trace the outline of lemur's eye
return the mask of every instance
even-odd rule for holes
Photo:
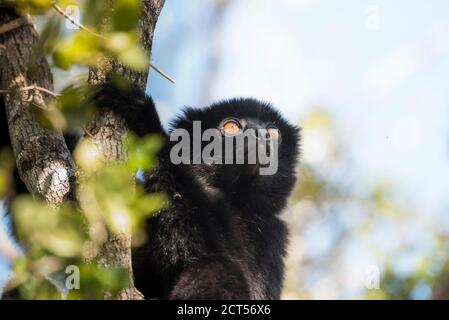
[[[225,133],[233,135],[239,133],[241,130],[242,129],[240,124],[237,120],[231,119],[227,120],[225,120],[222,125],[222,128]]]
[[[267,128],[267,133],[269,134],[270,138],[276,140],[280,140],[280,134],[279,130],[275,127],[274,126],[270,126],[268,127]]]

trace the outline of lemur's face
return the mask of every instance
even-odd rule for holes
[[[201,109],[188,109],[172,124],[173,132],[177,129],[185,129],[191,137],[192,162],[195,155],[202,160],[200,164],[194,164],[195,168],[211,179],[220,187],[231,189],[248,185],[252,187],[256,184],[265,188],[267,192],[283,183],[282,181],[294,179],[294,172],[298,156],[299,134],[299,129],[290,124],[275,110],[271,106],[252,99],[237,99],[215,104],[209,107]],[[212,148],[211,141],[218,138],[222,138],[220,142],[214,145],[218,148]],[[203,138],[195,151],[194,143],[199,137]]]
[[[273,175],[277,173],[278,167],[278,152],[282,139],[282,135],[276,124],[271,121],[267,122],[259,118],[251,117],[235,117],[231,116],[223,119],[217,128],[222,136],[222,146],[223,153],[220,158],[222,166],[221,168],[225,173],[224,177],[227,181],[231,182],[241,176],[248,178],[248,177],[260,175]]]

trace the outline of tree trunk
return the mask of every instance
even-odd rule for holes
[[[123,137],[126,132],[124,121],[108,111],[102,111],[95,115],[94,119],[87,128],[89,134],[88,138],[92,139],[99,151],[107,161],[113,162],[126,160],[126,151],[123,145]],[[104,245],[97,261],[101,266],[106,267],[119,266],[129,270],[130,280],[130,288],[123,291],[118,299],[143,299],[142,294],[135,289],[133,282],[132,264],[131,257],[131,235],[127,233],[117,234],[109,233],[108,240]],[[137,72],[130,69],[114,60],[103,61],[97,68],[91,68],[89,72],[89,84],[98,84],[103,83],[106,79],[106,73],[111,72],[122,76],[145,91],[148,75],[148,71],[142,72]],[[144,0],[140,24],[141,42],[149,57],[150,57],[155,25],[162,8],[165,0]]]
[[[38,40],[37,32],[32,24],[22,24],[0,34],[0,89],[8,91],[4,99],[11,141],[20,175],[32,195],[46,199],[51,206],[57,206],[65,200],[74,198],[75,168],[69,151],[61,133],[40,126],[33,108],[46,108],[52,95],[47,92],[53,92],[53,81],[49,65],[42,54],[33,50]],[[106,160],[113,162],[126,161],[126,151],[121,141],[126,131],[124,121],[108,111],[97,114],[87,128],[89,135]],[[130,286],[120,294],[119,299],[143,299],[142,294],[135,289],[133,282],[131,254],[131,235],[127,233],[116,235],[111,232],[98,257],[97,262],[102,267],[121,267],[129,270]],[[99,84],[105,81],[105,74],[111,71],[124,77],[144,90],[146,86],[148,71],[136,72],[114,60],[110,60],[89,71],[89,84]],[[143,0],[142,17],[140,23],[142,45],[150,56],[155,25],[165,0]],[[4,25],[19,18],[12,10],[0,8],[0,25]]]
[[[0,34],[0,88],[9,91],[4,99],[11,142],[20,176],[33,196],[40,197],[47,200],[51,206],[56,206],[74,195],[75,171],[71,156],[61,133],[54,130],[42,127],[37,120],[35,111],[37,107],[46,108],[52,96],[40,89],[28,89],[36,86],[52,91],[53,87],[52,75],[48,63],[42,53],[34,50],[38,37],[36,30],[32,24],[26,23]],[[0,25],[4,25],[19,18],[11,9],[0,8]]]

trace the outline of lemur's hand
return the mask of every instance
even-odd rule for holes
[[[125,120],[126,124],[130,130],[134,131],[137,135],[142,136],[152,133],[163,133],[163,131],[153,100],[143,91],[137,87],[132,85],[125,88],[120,88],[112,82],[107,82],[107,83],[96,86],[92,99],[92,101],[100,111],[105,109],[113,111],[117,115]]]

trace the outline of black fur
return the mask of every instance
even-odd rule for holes
[[[133,264],[136,286],[147,298],[174,299],[279,299],[281,293],[284,270],[284,258],[287,240],[287,228],[278,216],[284,207],[295,182],[295,170],[298,154],[299,130],[287,122],[268,104],[251,99],[235,99],[218,103],[203,109],[188,109],[172,123],[169,133],[163,130],[152,99],[139,89],[119,90],[112,84],[100,86],[93,99],[99,109],[111,109],[125,119],[129,128],[141,136],[152,133],[162,134],[166,139],[165,146],[159,155],[159,165],[144,175],[144,186],[147,192],[164,192],[170,198],[167,207],[147,221],[148,242],[144,245],[133,250]],[[202,130],[217,128],[222,120],[230,117],[242,120],[249,120],[263,127],[273,123],[280,131],[283,140],[279,147],[279,168],[277,173],[271,176],[249,175],[243,165],[175,165],[170,161],[169,154],[172,143],[168,138],[173,129],[182,128],[192,132],[192,121],[201,120]],[[1,145],[10,145],[6,123],[0,123],[1,133]],[[0,122],[6,119],[3,113]]]
[[[166,138],[166,145],[159,155],[159,166],[145,174],[144,185],[147,192],[165,192],[170,200],[167,207],[149,220],[147,224],[148,240],[145,245],[133,250],[133,264],[136,287],[148,298],[205,299],[280,299],[284,270],[283,258],[287,241],[287,227],[278,217],[295,183],[295,168],[298,154],[299,130],[285,121],[270,105],[251,99],[235,99],[218,103],[203,109],[188,109],[172,123],[171,130],[167,133],[162,128],[153,101],[137,88],[124,93],[109,85],[102,87],[96,97],[97,106],[110,108],[125,119],[130,129],[141,135],[149,133],[162,133]],[[169,152],[172,144],[167,137],[173,129],[180,128],[192,131],[192,121],[201,120],[202,130],[218,127],[222,120],[230,117],[252,121],[261,125],[275,124],[281,132],[282,142],[279,147],[279,170],[273,176],[246,175],[242,165],[175,165],[170,161]]]

